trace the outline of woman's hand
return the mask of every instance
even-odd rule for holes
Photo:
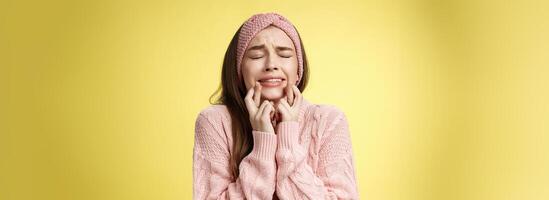
[[[274,129],[271,120],[275,113],[274,107],[273,103],[267,100],[263,101],[260,105],[261,90],[261,86],[257,81],[255,86],[249,89],[247,94],[244,99],[247,109],[249,113],[250,120],[253,130],[274,133]]]
[[[277,111],[281,114],[282,122],[289,121],[298,121],[299,113],[303,98],[301,93],[298,88],[294,85],[289,85],[285,90],[286,96],[280,100],[277,106]]]

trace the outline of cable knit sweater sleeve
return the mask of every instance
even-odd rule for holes
[[[234,181],[229,169],[229,146],[224,128],[222,124],[231,122],[218,111],[211,107],[204,110],[198,115],[195,126],[195,139],[193,155],[193,199],[272,199],[275,188],[276,169],[275,156],[277,145],[277,139],[275,134],[257,131],[253,131],[254,147],[249,155],[242,160],[239,167],[240,173],[238,178]]]
[[[318,113],[315,116],[318,136],[321,141],[315,141],[320,144],[320,148],[314,154],[318,153],[319,160],[317,168],[313,172],[313,168],[306,162],[308,154],[307,148],[298,143],[299,135],[299,123],[294,121],[288,122],[282,122],[277,125],[278,148],[276,154],[277,168],[278,166],[276,190],[277,196],[282,199],[359,199],[357,189],[352,150],[347,120],[343,112],[333,106],[319,107]]]

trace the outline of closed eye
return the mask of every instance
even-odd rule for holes
[[[263,57],[264,56],[253,56],[249,58],[256,60],[254,59],[259,59]]]
[[[282,50],[278,52],[278,54],[280,57],[287,58],[291,58],[293,56],[293,52],[291,50],[285,49],[286,50]]]

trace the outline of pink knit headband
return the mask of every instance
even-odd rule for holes
[[[293,42],[297,56],[298,62],[298,74],[296,86],[300,81],[303,74],[303,62],[301,49],[300,40],[299,36],[294,26],[284,17],[276,13],[265,13],[263,14],[258,14],[254,15],[247,20],[241,28],[238,40],[237,49],[237,72],[240,80],[242,80],[241,65],[242,59],[245,52],[247,48],[249,43],[252,39],[257,33],[271,25],[273,25],[282,30],[288,35]]]

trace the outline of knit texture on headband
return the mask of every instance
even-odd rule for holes
[[[298,74],[296,86],[300,81],[303,74],[303,61],[300,40],[299,36],[294,26],[284,17],[276,13],[261,13],[252,16],[244,23],[240,31],[238,39],[237,50],[237,71],[239,79],[242,80],[241,65],[242,60],[249,43],[257,33],[271,25],[272,25],[284,31],[290,38],[293,42],[295,49],[298,61]]]

